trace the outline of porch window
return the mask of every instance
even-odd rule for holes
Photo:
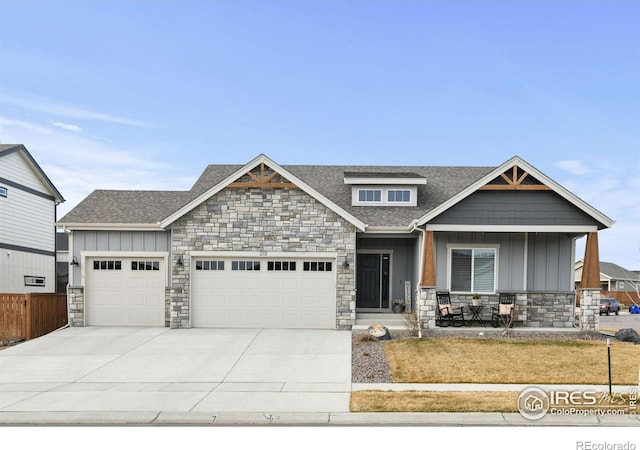
[[[496,265],[496,248],[452,248],[450,251],[450,290],[454,292],[483,293],[491,293],[495,292]]]

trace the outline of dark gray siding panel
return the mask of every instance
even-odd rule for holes
[[[415,252],[417,239],[391,238],[386,239],[384,238],[358,238],[357,245],[358,250],[368,250],[372,249],[379,250],[393,250],[391,290],[392,299],[404,299],[404,285],[405,281],[410,281],[412,286],[412,292],[415,287],[418,280],[414,278],[416,271],[415,263],[417,256]]]
[[[530,233],[529,238],[528,259],[527,290],[534,291],[569,291],[572,283],[573,275],[573,268],[572,255],[573,241],[572,237],[562,233]]]
[[[433,224],[491,225],[574,225],[579,226],[600,225],[594,219],[552,191],[477,191],[429,222]]]

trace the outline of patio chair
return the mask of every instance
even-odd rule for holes
[[[451,302],[450,296],[448,292],[436,292],[437,302],[437,316],[436,325],[443,327],[446,326],[463,326],[465,322],[464,316],[462,308],[453,308]]]
[[[491,321],[493,327],[496,327],[508,325],[509,328],[513,328],[516,293],[500,293],[498,307],[491,307],[492,315]]]

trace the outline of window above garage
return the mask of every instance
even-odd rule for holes
[[[352,206],[416,206],[417,202],[418,186],[426,184],[426,178],[414,173],[391,173],[369,172],[344,172],[344,183],[352,186]]]

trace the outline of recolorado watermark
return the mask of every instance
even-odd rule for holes
[[[632,442],[628,441],[623,443],[603,442],[581,441],[576,441],[576,450],[636,450],[636,444]]]
[[[521,415],[530,420],[538,420],[547,415],[564,416],[572,415],[587,416],[617,416],[628,415],[634,418],[637,413],[638,389],[633,388],[623,394],[617,392],[610,394],[606,392],[592,391],[545,391],[535,386],[522,391],[518,398],[518,409]],[[603,446],[602,450],[610,449]]]

